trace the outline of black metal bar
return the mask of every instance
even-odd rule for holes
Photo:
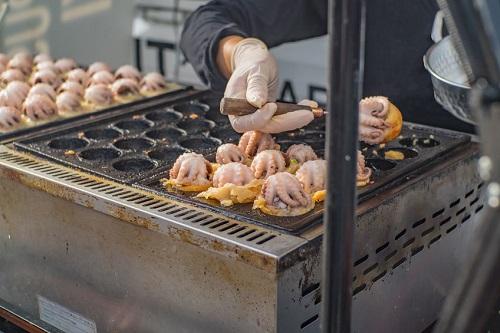
[[[358,134],[358,103],[361,96],[363,71],[365,4],[364,0],[329,0],[329,18],[328,29],[329,33],[328,84],[328,109],[330,113],[327,119],[327,131],[326,154],[328,165],[326,206],[324,217],[322,296],[322,332],[349,332],[351,320],[352,285],[352,252],[356,199],[356,187],[355,183],[356,173]]]

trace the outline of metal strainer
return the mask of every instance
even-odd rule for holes
[[[474,116],[468,104],[467,96],[471,87],[458,53],[453,44],[450,36],[442,37],[442,17],[438,14],[434,25],[432,37],[436,43],[427,51],[423,59],[425,67],[431,76],[436,101],[446,110],[461,120],[471,124],[475,124]]]

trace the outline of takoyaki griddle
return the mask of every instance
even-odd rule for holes
[[[166,189],[160,184],[160,179],[167,177],[169,168],[180,154],[187,151],[199,152],[213,160],[217,147],[222,143],[238,141],[240,135],[233,131],[226,117],[221,117],[219,112],[218,97],[209,96],[204,98],[193,98],[187,101],[168,103],[164,105],[149,107],[108,119],[15,143],[18,149],[28,151],[49,159],[124,183],[212,210],[236,219],[269,226],[292,233],[298,233],[322,219],[323,203],[317,204],[314,210],[302,216],[281,218],[266,215],[257,210],[253,210],[251,204],[222,207],[216,202],[197,198],[193,195]],[[412,124],[406,124],[399,138],[384,146],[361,145],[361,149],[366,157],[367,165],[373,169],[373,183],[358,190],[359,199],[364,200],[395,184],[402,182],[408,177],[422,172],[423,168],[435,163],[459,146],[470,140],[469,136]],[[303,129],[277,135],[276,139],[284,151],[292,144],[299,143],[310,144],[322,157],[325,143],[324,121],[318,119]],[[389,150],[400,151],[406,158],[400,161],[385,159],[384,152]]]

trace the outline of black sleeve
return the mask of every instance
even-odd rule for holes
[[[202,81],[214,90],[223,91],[227,81],[218,70],[216,62],[219,41],[223,38],[230,35],[238,35],[244,37],[255,37],[264,41],[270,48],[286,42],[296,41],[325,34],[327,30],[327,0],[294,0],[293,4],[288,0],[214,0],[199,8],[189,16],[185,24],[181,40],[181,48],[185,56],[192,65]]]

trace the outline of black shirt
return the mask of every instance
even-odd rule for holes
[[[367,0],[366,60],[363,96],[381,95],[388,96],[403,112],[405,120],[435,126],[471,132],[472,127],[456,119],[438,105],[434,99],[430,76],[424,68],[422,60],[423,56],[432,43],[430,36],[433,21],[438,8],[434,0]],[[196,10],[186,21],[181,42],[181,47],[186,57],[191,63],[204,83],[216,91],[223,91],[227,81],[219,72],[216,61],[219,40],[230,35],[239,35],[245,37],[255,37],[264,41],[270,48],[288,42],[297,41],[326,34],[327,30],[327,0],[214,0]]]

